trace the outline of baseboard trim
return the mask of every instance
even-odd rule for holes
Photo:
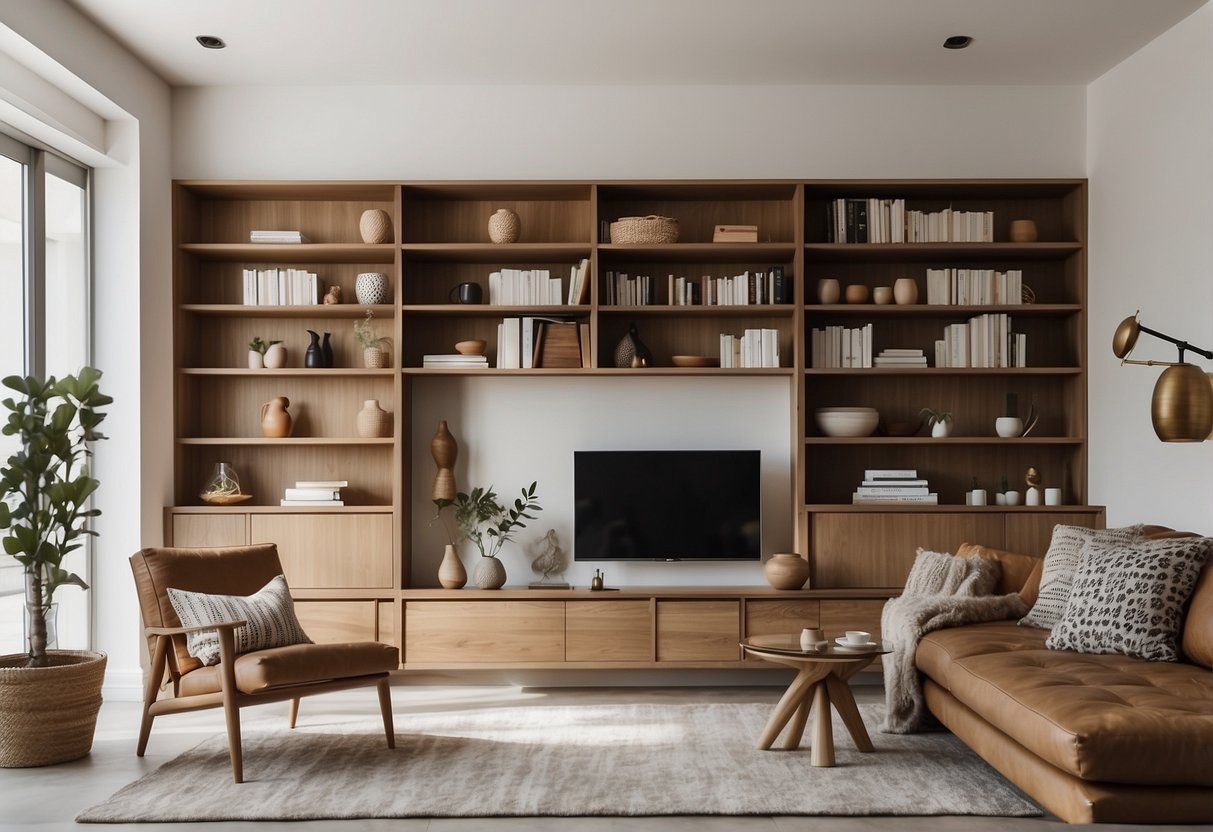
[[[102,689],[103,699],[112,701],[135,702],[141,702],[143,697],[143,675],[141,670],[111,670],[106,672]]]

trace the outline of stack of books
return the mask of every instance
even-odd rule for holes
[[[313,305],[319,303],[320,287],[317,274],[302,269],[286,268],[257,269],[243,269],[243,305]]]
[[[861,484],[852,495],[852,504],[913,504],[934,505],[938,504],[938,493],[930,492],[927,479],[918,477],[916,469],[866,469]]]
[[[487,357],[483,355],[449,354],[428,354],[423,356],[423,368],[446,369],[485,368],[489,367]]]
[[[738,338],[730,334],[720,334],[720,368],[779,368],[780,358],[778,338],[778,331],[774,329],[746,329],[742,337]]]
[[[905,199],[865,198],[838,198],[827,204],[827,224],[826,229],[827,241],[833,243],[905,243]]]
[[[907,368],[928,367],[927,359],[922,349],[905,349],[889,348],[883,350],[875,357],[873,362],[875,367]]]
[[[341,498],[340,489],[349,486],[348,481],[327,480],[329,481],[297,481],[294,488],[285,488],[284,498],[280,501],[280,505],[285,507],[300,506],[343,506],[345,502]]]
[[[308,238],[299,231],[285,230],[251,230],[250,235],[250,242],[255,243],[286,244],[297,244],[309,242]]]
[[[993,242],[993,211],[966,212],[947,208],[937,212],[909,211],[907,215],[906,228],[907,243],[959,242]]]

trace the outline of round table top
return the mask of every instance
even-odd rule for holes
[[[867,659],[892,652],[892,645],[887,641],[871,642],[869,646],[861,647],[840,646],[836,641],[830,641],[824,648],[806,650],[800,646],[800,633],[753,636],[742,640],[740,644],[744,648],[757,653],[765,653],[782,656],[810,660],[846,660]]]

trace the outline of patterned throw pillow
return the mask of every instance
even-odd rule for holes
[[[247,624],[234,630],[236,654],[258,650],[311,642],[298,621],[284,576],[278,575],[257,592],[249,596],[233,596],[192,592],[171,588],[167,590],[171,603],[183,626],[188,627],[243,619]],[[209,665],[220,663],[218,631],[212,630],[187,634],[187,650],[191,655]]]
[[[1044,560],[1038,596],[1032,608],[1026,616],[1019,621],[1019,625],[1050,629],[1055,626],[1065,611],[1075,573],[1078,567],[1083,547],[1088,541],[1097,540],[1112,543],[1131,544],[1141,539],[1144,525],[1137,525],[1119,528],[1096,530],[1082,527],[1059,524],[1054,528],[1049,549]]]
[[[1066,611],[1045,642],[1048,649],[1069,649],[1084,653],[1120,654],[1152,661],[1178,661],[1178,640],[1182,629],[1185,610],[1200,573],[1213,548],[1213,538],[1192,537],[1143,541],[1130,545],[1093,540],[1085,545]]]

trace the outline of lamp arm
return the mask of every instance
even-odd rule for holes
[[[1213,350],[1208,350],[1192,345],[1191,344],[1142,325],[1138,324],[1140,330],[1162,340],[1169,342],[1177,346],[1179,353],[1179,363],[1183,363],[1184,359],[1184,351],[1190,351],[1195,352],[1207,359],[1213,359]]]

